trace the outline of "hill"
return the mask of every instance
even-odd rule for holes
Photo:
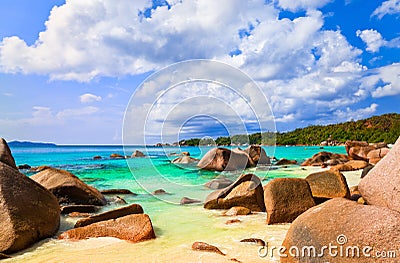
[[[217,145],[228,145],[232,143],[237,144],[249,143],[250,144],[272,144],[275,137],[277,145],[319,145],[321,142],[329,140],[338,143],[343,143],[348,140],[366,141],[371,143],[378,142],[394,143],[400,135],[400,114],[394,113],[380,115],[361,120],[328,125],[316,125],[303,128],[299,128],[289,132],[267,133],[263,133],[263,136],[259,133],[252,134],[248,136],[244,135],[235,135],[231,137],[220,137],[215,140]],[[200,140],[195,138],[189,140],[181,141],[180,145],[198,145]]]
[[[51,143],[35,142],[23,141],[12,141],[7,144],[11,147],[54,147],[58,145]]]

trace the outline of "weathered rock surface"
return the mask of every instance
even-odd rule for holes
[[[251,210],[245,207],[235,206],[236,207],[231,207],[228,211],[224,212],[223,215],[228,216],[248,215],[251,214]]]
[[[60,211],[61,209],[61,214],[69,214],[74,212],[85,213],[93,213],[98,211],[98,207],[93,205],[69,205],[65,206],[61,206]]]
[[[81,240],[90,238],[105,237],[113,237],[132,242],[138,242],[147,240],[155,238],[155,235],[151,221],[147,214],[131,214],[129,215],[105,221],[102,221],[85,226],[72,229],[65,232],[60,235],[58,239],[62,239]]]
[[[192,250],[196,250],[200,251],[211,252],[219,254],[225,256],[225,255],[220,249],[215,246],[208,244],[204,242],[194,242],[192,245]]]
[[[275,165],[296,165],[297,163],[297,161],[295,160],[290,160],[283,158],[279,160]]]
[[[207,196],[204,206],[204,208],[209,209],[228,209],[235,206],[241,206],[246,207],[252,211],[257,212],[265,211],[264,194],[260,179],[256,175],[252,174],[243,174],[231,185],[223,189],[215,191]]]
[[[17,169],[14,158],[13,157],[10,149],[7,143],[4,138],[0,138],[0,162],[4,163],[15,169]]]
[[[183,157],[179,157],[173,160],[172,159],[172,163],[177,164],[186,164],[195,163],[199,161],[198,159],[190,157],[191,156],[181,156]]]
[[[125,216],[132,214],[142,214],[144,213],[143,209],[140,205],[136,204],[134,204],[116,209],[99,214],[90,216],[90,217],[82,219],[77,221],[74,227],[75,228],[82,227],[95,223],[112,219],[116,219]]]
[[[207,170],[218,171],[227,171],[242,170],[248,167],[254,167],[255,165],[253,161],[248,154],[239,149],[230,150],[225,148],[213,148],[204,155],[197,165],[199,168]]]
[[[337,170],[340,171],[353,171],[363,169],[369,165],[368,162],[361,160],[351,160],[343,164],[339,164],[331,167],[331,169]]]
[[[7,253],[12,253],[26,248],[38,241],[45,238],[53,236],[57,231],[59,227],[60,217],[60,210],[58,202],[54,195],[37,183],[18,171],[14,164],[13,167],[0,161],[0,227],[1,231],[0,238],[0,252]],[[10,163],[10,158],[7,157],[2,159]]]
[[[305,178],[310,186],[313,196],[318,203],[327,199],[338,197],[350,198],[350,192],[347,183],[346,178],[339,171],[333,170],[327,170],[311,174]]]
[[[358,188],[362,195],[365,201],[369,204],[378,206],[387,207],[393,210],[400,212],[400,140],[400,136],[388,154],[379,162],[369,172],[359,183]]]
[[[315,201],[314,201],[310,187],[306,180],[294,178],[277,178],[269,182],[264,188],[264,197],[267,214],[267,224],[284,223],[290,223],[301,214],[310,208],[316,205]]]
[[[254,165],[269,165],[271,162],[270,158],[267,155],[265,151],[261,146],[257,145],[251,145],[246,148],[242,151],[246,152],[254,163]]]
[[[180,205],[184,205],[197,203],[201,203],[201,201],[199,200],[186,197],[183,197],[180,201]]]
[[[368,161],[368,154],[370,151],[382,148],[387,148],[387,144],[386,143],[382,143],[368,144],[367,142],[363,141],[346,141],[345,145],[346,151],[348,155],[351,159]]]
[[[88,185],[83,182],[77,177],[71,173],[66,171],[53,168],[46,168],[40,172],[31,176],[31,180],[32,179],[42,185],[55,195],[58,199],[60,204],[66,203],[69,204],[105,205],[106,201],[103,195],[96,189]]]
[[[136,158],[145,157],[146,155],[142,152],[138,150],[136,150],[133,154],[132,152],[131,158]]]
[[[381,149],[370,150],[372,151],[368,152],[367,157],[370,164],[376,165],[382,158],[386,156],[386,154],[391,150],[388,148],[379,148]]]
[[[378,258],[374,256],[376,252],[399,250],[400,240],[400,214],[389,209],[373,206],[366,206],[341,198],[335,198],[310,209],[298,217],[291,225],[282,244],[286,249],[285,253],[289,257],[281,257],[281,262],[329,262],[333,263],[364,262],[396,262],[386,258]],[[298,247],[300,256],[304,247],[305,257],[293,257],[297,254],[295,249],[289,249],[292,247]],[[322,246],[328,246],[331,244],[332,250],[332,257],[328,248],[322,250]],[[341,257],[340,255],[340,247],[344,249]],[[371,257],[367,257],[368,253]]]
[[[335,165],[348,162],[350,159],[347,155],[331,153],[329,152],[321,152],[314,155],[310,158],[305,161],[300,165],[305,166],[316,166],[331,165]]]
[[[362,172],[361,174],[361,178],[363,178],[371,171],[374,166],[372,165],[368,165],[370,166],[365,167]]]
[[[217,178],[210,181],[205,184],[205,188],[206,187],[210,189],[222,189],[227,187],[233,183],[233,181],[224,177],[220,177],[222,178]]]

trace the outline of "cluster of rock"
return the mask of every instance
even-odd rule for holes
[[[398,187],[400,183],[400,137],[393,148],[371,170],[359,183],[357,195],[362,197],[367,205],[363,205],[345,198],[334,198],[308,210],[294,220],[286,236],[282,246],[288,249],[294,247],[300,248],[304,247],[313,248],[305,257],[299,253],[291,253],[287,250],[285,254],[288,257],[282,257],[280,262],[292,262],[296,261],[307,262],[314,262],[317,258],[316,253],[320,254],[324,246],[331,245],[344,248],[344,253],[335,257],[328,253],[324,253],[318,256],[318,261],[343,262],[387,262],[393,259],[383,257],[379,258],[379,252],[398,251],[400,242],[400,191]],[[368,156],[365,150],[356,149],[348,152],[354,159],[355,153]]]
[[[138,150],[135,150],[135,152],[133,152],[131,156],[125,156],[118,153],[113,153],[108,157],[111,159],[124,159],[135,158],[139,158],[146,157],[146,155],[142,152]],[[92,158],[95,160],[99,160],[103,158],[102,156],[97,155]]]
[[[244,170],[245,168],[254,167],[258,165],[267,165],[271,163],[270,159],[267,155],[264,149],[260,146],[252,145],[243,150],[238,148],[232,150],[225,148],[214,148],[207,152],[203,157],[198,163],[197,166],[202,169],[214,171],[227,171]]]
[[[22,250],[42,239],[54,236],[58,231],[60,223],[60,214],[67,214],[80,216],[87,215],[89,216],[78,221],[74,229],[66,231],[59,236],[60,239],[84,239],[92,237],[114,237],[135,242],[156,238],[149,216],[143,213],[143,208],[139,205],[135,204],[96,215],[92,214],[98,211],[98,207],[106,205],[107,201],[101,192],[83,182],[77,177],[69,172],[45,166],[40,167],[36,169],[37,173],[30,177],[19,172],[7,143],[4,139],[0,139],[0,226],[2,230],[0,237],[0,253],[10,254]],[[113,189],[103,193],[108,194],[134,194],[127,189]],[[126,204],[124,200],[118,197],[120,202]]]

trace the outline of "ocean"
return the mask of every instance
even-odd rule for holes
[[[181,198],[187,197],[204,201],[207,195],[213,191],[204,187],[205,183],[222,174],[218,172],[202,171],[191,165],[176,165],[169,162],[179,153],[185,151],[195,158],[200,158],[212,147],[175,147],[111,146],[57,146],[53,147],[10,147],[17,165],[27,164],[33,167],[46,165],[69,171],[76,175],[84,182],[100,190],[116,188],[128,189],[139,195],[119,195],[128,202],[140,204],[151,218],[157,236],[155,240],[134,244],[112,238],[101,238],[75,242],[51,238],[38,243],[34,246],[16,254],[11,261],[26,262],[157,262],[225,262],[232,257],[244,262],[275,262],[280,261],[273,254],[262,259],[258,254],[257,246],[238,242],[244,238],[261,238],[272,245],[280,245],[290,224],[282,224],[270,226],[265,224],[266,213],[258,213],[248,216],[239,216],[241,223],[228,225],[224,222],[233,218],[222,216],[220,210],[205,210],[201,204],[187,205],[179,205]],[[333,146],[321,148],[317,146],[264,147],[268,155],[292,160],[296,160],[300,163],[320,151],[327,151],[337,153],[346,153],[343,146]],[[311,167],[302,168],[297,165],[291,166],[264,168],[250,168],[242,172],[256,174],[261,178],[264,186],[272,178],[287,177],[297,177],[302,178],[321,168]],[[228,256],[224,257],[216,254],[192,251],[190,247],[194,241],[203,241],[217,246]],[[114,153],[130,156],[136,149],[148,155],[143,158],[111,159],[110,155]],[[62,222],[59,233],[73,227],[77,219],[62,215]],[[239,176],[241,172],[223,172],[222,175],[233,180]],[[149,194],[158,189],[163,189],[170,194],[155,196]],[[104,206],[103,211],[115,208],[116,204]],[[27,170],[21,171],[29,176],[33,174]],[[100,160],[94,160],[93,156],[102,156]]]

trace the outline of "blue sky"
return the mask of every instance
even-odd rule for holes
[[[48,141],[63,144],[121,144],[124,113],[132,94],[143,81],[153,73],[170,64],[189,59],[213,59],[238,68],[253,78],[268,100],[279,131],[285,131],[314,124],[334,123],[392,112],[399,112],[400,86],[400,0],[377,1],[367,0],[305,0],[243,1],[239,0],[169,1],[136,0],[132,1],[88,0],[51,1],[3,0],[0,4],[0,135],[8,140]],[[189,123],[181,131],[180,138],[223,134],[223,120],[230,119],[221,113],[219,123],[200,121],[202,129],[194,122],[174,121],[174,123]],[[241,120],[249,127],[253,127],[244,114]],[[194,109],[201,106],[193,104]]]

